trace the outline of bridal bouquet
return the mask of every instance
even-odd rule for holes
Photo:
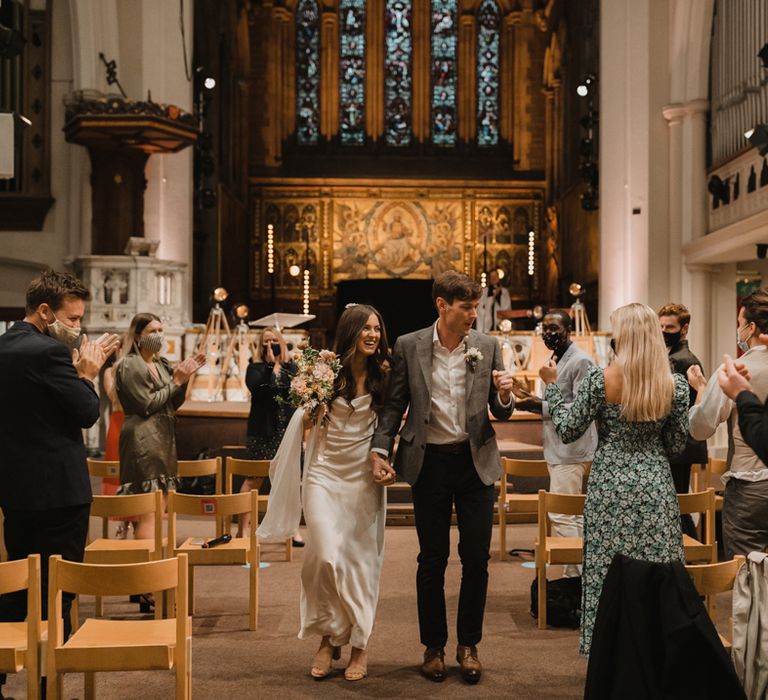
[[[322,409],[330,403],[333,395],[334,382],[341,368],[341,362],[335,353],[329,350],[318,350],[311,348],[306,348],[294,358],[298,370],[291,382],[287,403],[296,408],[302,408],[312,421],[316,421]]]

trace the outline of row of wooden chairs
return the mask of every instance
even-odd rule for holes
[[[187,555],[190,569],[188,589],[190,612],[195,613],[194,580],[195,566],[249,565],[249,628],[254,631],[258,625],[258,577],[261,549],[256,536],[256,526],[259,512],[267,506],[267,497],[259,497],[257,490],[232,494],[232,477],[237,474],[248,476],[268,474],[268,462],[245,460],[227,460],[228,472],[226,481],[221,478],[221,458],[205,460],[179,461],[179,474],[185,476],[215,476],[218,492],[223,481],[227,484],[227,492],[201,496],[169,492],[165,510],[160,492],[119,496],[95,496],[91,508],[91,515],[102,518],[102,536],[88,543],[85,552],[85,562],[96,564],[121,564],[152,561],[182,553]],[[189,537],[177,544],[177,515],[212,517],[216,523],[216,535],[231,531],[232,518],[248,514],[253,525],[248,536],[242,536],[242,528],[238,528],[237,536],[215,548],[203,549],[196,538]],[[154,539],[114,539],[109,537],[110,518],[123,518],[150,513],[154,515]],[[92,476],[103,477],[114,476],[119,473],[119,463],[89,460],[89,470]],[[162,537],[163,512],[168,509],[168,537]],[[96,616],[103,616],[103,601],[100,596],[95,600]],[[156,596],[155,619],[162,618],[162,606]],[[73,608],[73,626],[77,625],[77,604]],[[287,549],[286,558],[290,560],[291,552]]]
[[[581,537],[562,537],[552,536],[549,514],[583,515],[586,496],[582,494],[573,495],[552,493],[542,489],[534,494],[522,494],[509,492],[508,478],[532,477],[547,478],[549,474],[546,460],[518,460],[503,458],[503,467],[498,506],[500,530],[500,559],[505,560],[507,551],[506,529],[508,514],[521,514],[536,515],[538,530],[534,550],[537,579],[538,607],[538,624],[541,629],[546,628],[546,592],[547,586],[546,571],[548,565],[570,565],[581,564],[583,560],[583,542]],[[681,514],[701,513],[702,519],[702,534],[700,540],[683,534],[683,545],[686,563],[714,564],[717,560],[717,544],[715,538],[715,510],[716,496],[713,488],[698,493],[678,494],[678,501]],[[708,604],[714,605],[713,597]]]
[[[27,590],[27,622],[0,624],[0,672],[15,673],[27,670],[27,699],[36,700],[40,697],[41,676],[45,674],[47,697],[51,700],[62,698],[63,675],[69,673],[85,673],[85,700],[95,698],[95,672],[150,670],[175,670],[176,700],[191,700],[191,621],[187,606],[188,563],[186,553],[174,558],[134,564],[83,564],[65,561],[59,555],[51,556],[49,564],[48,602],[49,620],[41,623],[41,596],[40,555],[35,554],[23,560],[0,563],[0,594]],[[168,591],[176,603],[174,618],[158,620],[109,620],[88,618],[65,642],[63,638],[62,591],[99,596],[136,594],[147,590]]]
[[[178,477],[186,478],[214,477],[214,495],[233,494],[234,476],[249,478],[262,479],[269,477],[270,460],[255,460],[227,457],[224,464],[221,457],[194,460],[178,460]],[[119,478],[119,462],[89,459],[88,468],[91,476],[102,478]],[[258,511],[261,515],[267,510],[269,495],[260,493],[258,497]],[[287,538],[284,543],[286,561],[292,561],[292,538]],[[221,517],[217,519],[217,536],[223,535],[225,523]],[[242,516],[238,524],[238,536],[242,535]]]

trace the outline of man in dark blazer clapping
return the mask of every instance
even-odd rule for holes
[[[22,559],[35,552],[42,556],[42,618],[47,619],[48,556],[56,553],[71,561],[82,561],[88,527],[89,509],[92,498],[82,429],[91,427],[99,418],[99,399],[92,384],[105,360],[119,345],[119,336],[109,335],[91,343],[81,334],[80,325],[90,293],[80,281],[71,275],[48,270],[31,282],[26,294],[26,316],[0,337],[0,507],[3,511],[5,545],[10,560]],[[25,593],[0,596],[0,621],[23,621],[27,614]],[[69,613],[72,597],[65,594],[63,604],[65,634],[69,633]]]

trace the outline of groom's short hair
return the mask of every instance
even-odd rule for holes
[[[445,299],[448,304],[452,304],[457,299],[464,301],[473,301],[480,298],[481,294],[481,288],[477,281],[462,273],[453,270],[449,270],[439,275],[435,278],[432,291],[433,301],[436,304],[438,297]]]

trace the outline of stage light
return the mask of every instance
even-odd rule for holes
[[[293,277],[297,277],[301,274],[301,269],[298,265],[294,263],[294,264],[290,265],[288,269],[289,275]]]
[[[268,274],[274,274],[275,269],[274,266],[274,225],[270,222],[267,226],[267,268]]]
[[[730,203],[730,188],[728,178],[724,182],[718,175],[713,175],[709,178],[707,189],[714,197],[713,207],[719,206],[721,202],[725,204]]]
[[[538,321],[541,321],[544,315],[544,308],[540,305],[536,305],[532,310],[532,317]]]
[[[764,124],[759,124],[744,133],[744,137],[758,150],[761,156],[768,154],[768,127]]]
[[[249,306],[241,304],[236,307],[235,311],[236,317],[242,321],[248,318],[249,314]]]
[[[216,80],[212,77],[209,76],[204,79],[204,87],[209,90],[212,90],[216,85]]]
[[[589,74],[584,80],[583,82],[578,85],[576,89],[577,93],[580,97],[586,97],[594,90],[597,79],[594,74]]]
[[[768,70],[768,43],[765,43],[757,55],[761,60],[763,68]]]
[[[577,299],[584,295],[585,291],[584,287],[580,283],[576,282],[572,282],[569,286],[568,290],[570,295]]]
[[[219,303],[225,301],[228,297],[228,293],[226,289],[222,287],[218,287],[213,290],[212,296],[215,301]]]

